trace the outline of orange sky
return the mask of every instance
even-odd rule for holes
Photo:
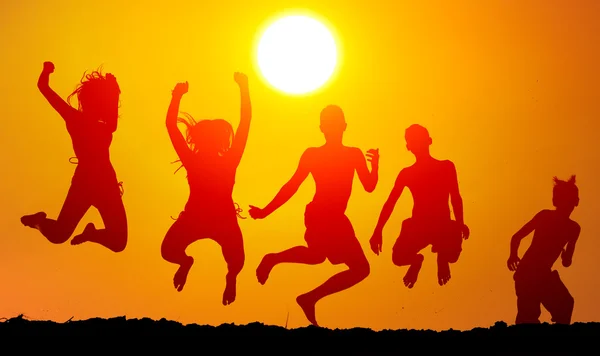
[[[165,233],[186,202],[188,189],[183,170],[174,175],[176,156],[163,123],[174,83],[188,80],[191,87],[180,108],[197,117],[225,117],[236,126],[239,119],[239,93],[231,75],[238,70],[249,74],[254,116],[247,148],[237,174],[234,198],[246,211],[249,204],[265,206],[291,175],[304,148],[324,142],[318,127],[318,114],[326,104],[340,104],[348,120],[345,143],[363,149],[380,148],[380,182],[374,193],[365,193],[357,180],[347,211],[372,266],[371,276],[355,287],[317,303],[317,317],[321,325],[332,328],[368,327],[378,330],[388,328],[465,329],[492,325],[497,319],[513,323],[517,307],[512,276],[506,267],[510,236],[540,209],[551,208],[552,175],[566,178],[576,173],[582,201],[572,216],[583,227],[572,267],[559,271],[575,299],[574,321],[600,321],[599,257],[600,157],[596,136],[600,129],[600,42],[599,1],[444,1],[423,3],[403,1],[217,1],[121,2],[4,0],[0,6],[0,69],[0,156],[3,174],[0,186],[0,318],[22,314],[35,319],[66,320],[116,316],[166,318],[186,323],[210,324],[259,322],[283,325],[288,311],[290,328],[308,325],[294,297],[317,286],[343,266],[284,265],[276,267],[265,287],[258,284],[253,272],[264,254],[304,243],[303,209],[315,190],[310,179],[290,202],[264,221],[240,220],[246,247],[246,265],[239,278],[237,302],[225,308],[221,304],[226,267],[217,244],[205,239],[187,249],[196,260],[183,293],[176,293],[171,282],[176,266],[161,259],[160,245]],[[124,200],[129,220],[129,247],[117,255],[97,245],[51,245],[36,231],[21,226],[19,217],[42,210],[55,218],[63,202],[75,167],[67,162],[73,150],[63,122],[38,91],[35,83],[46,59],[57,65],[50,84],[63,98],[71,92],[83,72],[104,64],[104,70],[115,74],[122,90],[121,120],[111,148],[113,164],[125,186]],[[405,193],[384,231],[384,252],[378,258],[368,250],[368,240],[399,169],[415,161],[403,142],[404,129],[414,122],[425,125],[433,137],[432,155],[456,163],[464,202],[465,220],[472,232],[459,262],[452,266],[453,278],[446,287],[437,286],[434,256],[426,249],[424,266],[415,289],[407,290],[400,281],[407,269],[393,266],[390,251],[403,219],[410,215],[412,197]],[[344,57],[337,77],[318,93],[298,99],[273,90],[261,80],[253,65],[253,47],[265,20],[288,7],[308,9],[326,18],[339,38]],[[90,221],[102,226],[99,216],[93,208],[79,225],[76,234]]]

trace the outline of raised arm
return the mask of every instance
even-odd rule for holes
[[[518,255],[518,251],[520,244],[521,240],[530,234],[537,228],[540,217],[543,212],[539,212],[519,230],[512,236],[510,244],[510,254],[507,263],[509,270],[514,271],[517,269],[520,259]]]
[[[248,85],[248,80],[245,74],[236,72],[234,75],[234,79],[239,85],[241,101],[240,116],[240,122],[236,131],[232,145],[229,154],[232,159],[235,166],[237,167],[241,160],[247,142],[249,131],[252,112],[251,104]]]
[[[578,240],[580,233],[581,229],[579,225],[577,224],[576,223],[574,232],[572,237],[567,244],[566,248],[562,251],[561,257],[562,263],[564,267],[568,267],[572,264],[572,260],[577,240]]]
[[[392,214],[396,204],[406,186],[406,181],[405,177],[406,173],[403,169],[397,177],[394,185],[380,213],[378,221],[373,234],[370,240],[370,245],[373,252],[378,255],[382,250],[382,241],[383,229]]]
[[[265,208],[261,209],[251,205],[249,212],[254,219],[262,219],[268,216],[288,201],[298,190],[301,185],[308,176],[310,172],[310,165],[309,150],[306,150],[302,156],[296,171],[289,181],[285,184],[283,186],[274,198]]]
[[[78,114],[78,111],[72,107],[53,90],[49,85],[49,78],[50,74],[54,72],[54,64],[51,62],[44,62],[43,69],[38,79],[37,85],[39,90],[50,104],[59,114],[62,118],[66,121],[71,119]]]
[[[366,162],[361,150],[357,148],[355,152],[356,167],[356,171],[359,178],[365,190],[370,193],[374,191],[378,182],[378,177],[379,155],[378,149],[374,149],[368,150],[366,155],[372,167],[371,171],[369,172]]]
[[[178,83],[172,92],[172,98],[168,110],[166,120],[166,126],[171,140],[175,150],[184,166],[192,159],[192,152],[177,125],[180,102],[182,97],[188,90],[188,82],[183,83]]]

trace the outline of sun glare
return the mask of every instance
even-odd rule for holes
[[[258,44],[257,57],[259,69],[264,78],[274,87],[288,94],[304,94],[314,91],[326,83],[331,77],[335,70],[337,62],[337,50],[335,41],[333,36],[326,26],[315,19],[304,15],[290,15],[277,20],[268,27],[262,35]]]

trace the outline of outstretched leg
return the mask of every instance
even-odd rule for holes
[[[265,284],[273,267],[281,263],[290,263],[314,265],[323,263],[327,259],[324,255],[312,250],[305,246],[298,246],[276,253],[266,254],[261,261],[256,271],[257,278],[260,284]]]
[[[104,229],[96,229],[92,223],[88,223],[82,234],[75,236],[71,242],[72,245],[78,245],[85,242],[93,242],[101,245],[109,249],[114,252],[121,252],[126,248],[127,242],[127,218],[120,191],[116,183],[115,186],[105,190],[101,190],[95,205],[99,212],[103,220],[105,227]]]
[[[180,266],[174,276],[173,283],[177,291],[182,291],[186,282],[189,271],[194,262],[194,259],[186,254],[185,249],[194,241],[192,237],[196,234],[193,228],[193,221],[186,219],[186,214],[181,214],[179,218],[171,227],[168,231],[162,243],[161,250],[161,256],[167,261],[176,264]]]
[[[302,309],[306,317],[313,325],[318,326],[315,309],[316,303],[324,297],[343,291],[355,285],[365,279],[370,273],[370,267],[368,261],[360,249],[360,255],[357,251],[353,251],[354,256],[346,262],[348,269],[333,276],[315,289],[297,297],[297,302]]]
[[[237,277],[241,271],[244,265],[245,257],[243,241],[243,236],[236,221],[236,228],[232,230],[231,234],[223,239],[220,243],[225,261],[226,261],[228,270],[226,277],[226,284],[222,301],[223,305],[228,305],[234,302],[236,298],[236,293]]]
[[[48,219],[45,212],[39,212],[35,214],[23,216],[21,219],[23,225],[39,230],[51,243],[57,244],[61,244],[67,241],[71,236],[79,223],[91,205],[82,187],[76,183],[71,185],[68,192],[58,217],[57,220]]]

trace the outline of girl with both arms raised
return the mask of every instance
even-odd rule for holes
[[[231,125],[223,119],[203,120],[196,122],[191,116],[186,114],[186,119],[178,118],[180,100],[188,90],[188,83],[178,83],[174,88],[166,120],[167,129],[173,145],[186,172],[190,190],[189,198],[184,210],[168,231],[163,241],[161,250],[162,256],[165,260],[180,266],[174,276],[173,282],[176,289],[180,292],[185,285],[188,273],[194,262],[193,258],[186,254],[186,248],[195,241],[206,238],[212,239],[220,245],[228,268],[222,302],[225,306],[235,301],[237,277],[243,267],[245,259],[242,233],[237,220],[240,212],[232,198],[236,172],[246,146],[251,118],[251,108],[247,78],[243,73],[235,73],[234,78],[239,86],[241,94],[241,115],[240,122],[235,136]],[[183,136],[177,125],[182,122],[187,129],[186,137]]]

